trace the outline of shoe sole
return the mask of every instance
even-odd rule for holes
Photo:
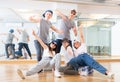
[[[17,72],[19,76],[23,79],[25,79],[25,77],[20,69],[17,69]]]

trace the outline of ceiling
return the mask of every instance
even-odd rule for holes
[[[19,22],[17,23],[26,22],[31,22],[29,21],[28,21],[28,17],[31,15],[35,14],[42,15],[42,12],[43,14],[44,10],[49,9],[53,10],[58,9],[64,13],[66,14],[69,13],[69,10],[74,8],[75,9],[78,11],[77,19],[87,20],[90,19],[103,19],[103,17],[106,21],[108,19],[115,20],[119,20],[120,18],[119,13],[120,15],[120,10],[119,12],[120,6],[120,0],[1,0],[0,3],[0,22],[3,23],[10,23]]]

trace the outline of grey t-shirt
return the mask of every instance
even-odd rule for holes
[[[6,36],[6,41],[7,45],[9,42],[11,44],[13,41],[14,35],[12,33],[8,33],[7,38]]]
[[[64,34],[60,34],[56,33],[56,37],[57,39],[61,39],[66,38],[70,40],[70,32],[71,28],[74,28],[75,26],[75,24],[73,20],[68,19],[68,17],[66,15],[67,19],[65,20],[62,19],[58,20],[58,27],[57,25],[58,29],[65,31],[62,33]]]
[[[22,43],[28,43],[28,37],[29,37],[28,33],[24,30],[22,30],[19,38],[19,42]]]
[[[44,41],[42,42],[48,43],[49,42],[48,37],[49,39],[49,29],[52,25],[52,23],[51,22],[44,19],[41,19],[39,28],[37,30],[37,35]]]

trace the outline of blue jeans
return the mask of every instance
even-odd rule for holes
[[[89,55],[86,53],[82,54],[81,54],[76,57],[71,59],[68,64],[69,64],[74,67],[75,70],[78,70],[79,67],[84,66],[89,66],[94,69],[98,71],[103,74],[105,74],[107,70],[107,69],[100,64]]]
[[[38,41],[39,40],[34,40],[34,44],[36,51],[37,61],[40,61],[42,58],[43,51],[43,47],[41,45]]]
[[[14,49],[15,45],[15,44],[10,43],[12,44],[9,43],[7,44],[5,44],[5,52],[8,59],[9,57],[9,55],[12,54],[13,56],[14,59],[15,57],[15,47]],[[9,53],[10,50],[11,53]],[[8,48],[9,48],[9,49],[8,50]]]

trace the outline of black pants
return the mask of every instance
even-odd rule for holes
[[[62,39],[56,39],[57,45],[56,53],[59,53],[62,45]],[[73,41],[69,40],[70,45],[72,48],[72,42]]]
[[[64,73],[66,75],[78,75],[78,71],[74,70],[74,68],[72,66],[68,65],[66,66],[61,66],[59,70],[59,71]]]
[[[19,43],[18,46],[19,44],[18,50],[21,54],[22,57],[22,54],[23,56],[22,51],[23,46],[26,50],[30,58],[31,56],[31,52],[27,43]]]

